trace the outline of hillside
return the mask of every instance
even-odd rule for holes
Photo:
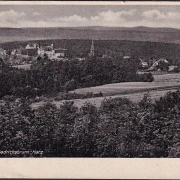
[[[106,52],[112,54],[120,55],[125,55],[129,54],[134,55],[141,56],[149,58],[150,57],[161,57],[168,58],[173,60],[176,59],[179,61],[180,57],[180,44],[169,43],[155,42],[136,41],[118,40],[96,40],[94,41],[95,47],[95,53],[99,56],[100,56],[106,53]],[[49,44],[53,43],[55,48],[67,48],[69,52],[67,53],[72,57],[85,57],[89,54],[91,44],[91,40],[83,39],[51,39],[47,40],[34,40],[30,42],[45,43]],[[1,43],[0,46],[2,48],[9,50],[23,46],[25,47],[29,41],[21,41],[15,42],[16,41],[12,42]]]
[[[124,27],[107,27],[97,26],[93,26],[91,27],[81,27],[53,28],[0,28],[0,42],[19,41],[43,39],[83,39],[106,40],[123,40],[142,41],[163,42],[176,43],[180,43],[180,31],[179,29],[167,28],[159,28],[137,27],[128,28]]]
[[[102,92],[103,93],[103,97],[96,97],[81,99],[72,99],[69,101],[74,101],[75,105],[79,107],[83,106],[86,102],[91,103],[97,106],[98,107],[100,107],[101,103],[104,99],[115,98],[119,97],[123,98],[127,98],[136,103],[143,99],[144,94],[149,93],[150,93],[151,97],[153,101],[157,100],[161,97],[165,95],[169,91],[173,92],[180,88],[180,73],[176,74],[172,74],[154,75],[155,80],[152,82],[126,82],[122,83],[106,84],[101,86],[97,86],[86,88],[82,88],[71,91],[69,93],[85,94],[89,92],[91,92],[95,94]],[[53,99],[52,97],[52,103],[56,105],[59,109],[60,105],[62,105],[65,100],[55,100],[59,97],[57,95],[57,98]],[[46,101],[42,101],[34,103],[30,106],[34,109],[38,109],[37,108],[44,105]]]

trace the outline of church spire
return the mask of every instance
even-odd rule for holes
[[[90,56],[94,56],[94,41],[92,40],[91,48],[90,52]]]

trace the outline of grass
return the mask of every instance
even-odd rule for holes
[[[180,73],[176,74],[170,74],[158,75],[154,75],[155,80],[152,82],[130,82],[120,83],[108,84],[94,87],[77,89],[73,91],[71,91],[72,93],[74,92],[78,94],[85,94],[88,92],[97,93],[102,92],[104,96],[105,95],[108,96],[120,94],[126,94],[145,91],[148,90],[155,90],[167,88],[173,88],[177,86],[180,86]]]
[[[122,83],[108,84],[94,87],[77,89],[70,92],[75,92],[81,94],[89,92],[97,93],[102,92],[104,96],[105,97],[99,97],[84,99],[73,99],[74,102],[76,106],[81,107],[85,102],[89,102],[99,107],[104,98],[109,98],[124,97],[128,98],[134,102],[139,102],[143,97],[145,93],[149,93],[151,96],[152,100],[155,100],[163,96],[168,92],[170,91],[174,91],[180,88],[180,73],[176,74],[170,74],[158,75],[154,75],[155,81],[153,82],[132,82]],[[31,107],[36,109],[40,106],[42,106],[45,102],[42,101],[37,103],[33,103]],[[51,101],[58,107],[66,100],[61,100],[63,101]]]

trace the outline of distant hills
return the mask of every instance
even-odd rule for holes
[[[52,39],[84,39],[105,40],[123,40],[140,41],[163,42],[180,44],[180,29],[166,28],[156,28],[142,27],[144,26],[138,27],[111,27],[97,26],[94,26],[90,27],[66,27],[58,28],[60,27],[54,28],[0,28],[0,42],[19,41],[35,40]]]

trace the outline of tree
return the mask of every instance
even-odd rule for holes
[[[169,68],[168,63],[167,63],[163,61],[159,61],[157,67],[159,69],[162,71],[168,71]]]

